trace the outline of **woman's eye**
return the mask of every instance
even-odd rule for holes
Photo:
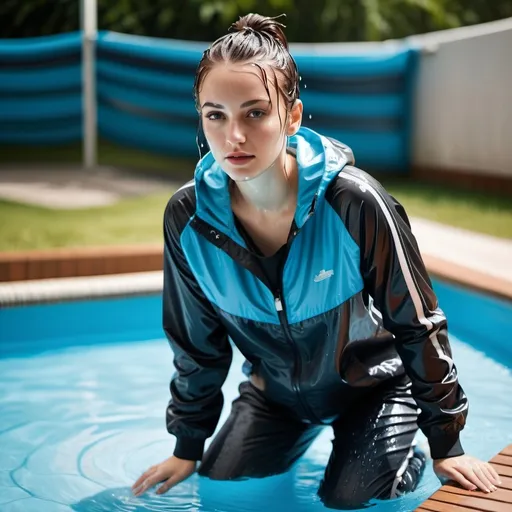
[[[205,115],[205,116],[208,120],[212,120],[213,121],[222,119],[222,114],[219,112],[211,112]]]
[[[265,114],[265,112],[257,110],[256,110],[249,112],[249,117],[256,118],[260,118],[264,116]]]

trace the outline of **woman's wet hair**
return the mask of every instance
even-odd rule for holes
[[[284,100],[287,112],[291,110],[293,105],[299,96],[299,77],[296,64],[289,51],[288,42],[283,30],[285,26],[277,21],[280,16],[272,18],[252,13],[240,18],[237,22],[232,24],[227,34],[217,40],[204,52],[196,72],[194,88],[194,95],[197,112],[200,112],[199,95],[201,87],[208,73],[215,64],[228,62],[233,63],[250,63],[258,67],[264,85],[270,100],[271,98],[268,81],[268,70],[273,74],[273,82],[278,92],[278,103],[280,97]]]

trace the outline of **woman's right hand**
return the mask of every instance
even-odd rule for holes
[[[139,496],[158,483],[163,482],[156,492],[158,494],[162,494],[166,492],[172,487],[186,479],[194,473],[196,469],[196,461],[185,460],[173,456],[160,463],[151,467],[136,481],[132,487],[132,491],[135,496]]]

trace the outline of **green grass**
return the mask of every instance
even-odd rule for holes
[[[55,247],[87,246],[146,243],[161,243],[163,210],[173,190],[170,185],[167,190],[144,197],[125,199],[113,206],[75,210],[54,210],[0,200],[0,251],[50,248]],[[420,217],[494,236],[512,239],[512,202],[503,197],[451,189],[444,187],[413,182],[403,179],[382,178],[383,183],[389,192],[403,204],[410,216]],[[132,149],[122,148],[102,140],[99,145],[99,163],[153,173],[164,174],[180,183],[192,177],[195,161],[188,159],[178,159]],[[26,149],[0,147],[0,162],[31,163],[79,163],[81,146],[76,144],[60,148],[44,147]]]
[[[512,201],[506,197],[467,191],[450,189],[442,186],[406,181],[386,180],[384,178],[383,182],[389,192],[397,198],[404,206],[409,216],[423,218],[465,229],[502,238],[512,239]]]
[[[24,205],[7,201],[0,201],[0,218],[8,222],[0,222],[0,251],[9,251],[63,247],[126,244],[158,243],[162,242],[162,221],[165,206],[174,189],[169,189],[156,194],[135,198],[125,199],[114,205],[106,207],[75,210],[52,210],[40,207]]]

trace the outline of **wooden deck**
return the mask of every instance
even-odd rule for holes
[[[500,476],[502,483],[498,490],[488,494],[480,491],[468,491],[454,485],[448,484],[443,486],[418,508],[414,512],[475,512],[479,511],[486,512],[512,512],[512,445],[509,445],[493,458],[490,461]]]

